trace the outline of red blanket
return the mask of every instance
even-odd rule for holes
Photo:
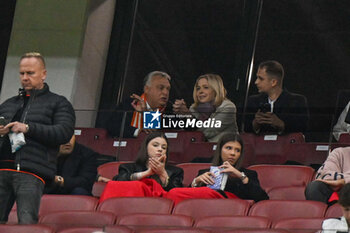
[[[100,203],[109,198],[116,197],[163,197],[171,199],[177,204],[179,202],[185,199],[198,198],[226,198],[216,191],[206,187],[194,188],[175,188],[167,192],[162,188],[162,186],[153,179],[146,178],[138,181],[111,181],[107,183],[99,201]],[[238,197],[229,192],[225,192],[228,198],[236,198]]]

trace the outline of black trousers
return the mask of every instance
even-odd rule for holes
[[[311,200],[323,202],[327,204],[328,204],[328,200],[334,191],[333,191],[331,187],[323,182],[319,181],[312,181],[312,182],[308,184],[305,190],[305,194],[306,200]]]

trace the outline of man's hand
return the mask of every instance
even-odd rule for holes
[[[343,179],[333,180],[329,180],[317,179],[315,180],[320,181],[327,184],[328,185],[335,191],[339,191],[345,184],[345,180]]]
[[[9,128],[7,128],[3,125],[0,125],[0,137],[2,137],[9,133]]]
[[[142,112],[147,110],[147,107],[145,102],[140,96],[136,94],[133,94],[129,97],[133,99],[132,103],[131,104],[134,109],[139,112]]]
[[[19,122],[15,121],[17,122],[12,122],[6,125],[4,128],[10,130],[15,133],[21,133],[19,132],[26,133],[27,133],[28,129],[27,125],[23,123]],[[0,130],[0,133],[2,136],[1,132]]]
[[[255,118],[253,122],[253,127],[255,128],[259,128],[257,125],[267,124],[272,126],[273,128],[277,129],[282,132],[284,130],[285,126],[284,122],[273,113],[272,112],[268,112],[264,113],[259,110],[255,115]]]

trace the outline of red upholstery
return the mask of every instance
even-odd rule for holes
[[[306,186],[312,179],[314,171],[311,167],[304,166],[290,165],[254,165],[247,168],[254,170],[258,173],[258,176],[261,186],[267,191],[275,187],[301,186]]]
[[[188,199],[178,203],[173,210],[173,214],[177,214],[190,216],[196,219],[200,217],[211,216],[236,215],[247,215],[248,210],[250,206],[250,203],[244,200],[238,199]]]
[[[292,233],[288,231],[283,229],[236,229],[234,230],[220,231],[220,233]]]
[[[92,189],[92,195],[95,197],[100,197],[106,185],[106,183],[104,182],[95,182]]]
[[[75,131],[76,140],[77,142],[86,146],[101,154],[107,154],[103,147],[100,147],[100,144],[108,138],[108,134],[106,129],[100,128],[76,128]]]
[[[73,228],[69,228],[58,231],[57,233],[91,233],[96,231],[98,232],[102,232],[103,230],[103,228],[99,227],[71,227]],[[129,232],[124,232],[126,233],[130,233],[133,231],[127,231]],[[122,231],[121,233],[123,233]]]
[[[124,138],[119,140],[114,140],[114,144],[116,145],[117,150],[116,155],[117,153],[117,160],[120,161],[135,161],[141,144],[143,140],[131,138]]]
[[[97,198],[88,196],[78,195],[43,195],[40,206],[39,215],[40,216],[46,215],[46,214],[58,211],[70,211],[74,210],[87,211],[91,211],[95,210],[98,202]]]
[[[102,211],[111,212],[118,216],[121,215],[141,213],[151,213],[166,214],[170,214],[172,210],[173,206],[173,201],[169,199],[164,198],[148,197],[119,197],[117,198],[111,198],[106,200],[99,204],[98,211]]]
[[[49,225],[53,227],[57,230],[66,228],[71,227],[79,227],[83,226],[87,227],[102,227],[106,225],[111,225],[115,223],[116,217],[114,214],[107,212],[85,211],[62,211],[58,212],[50,213],[40,217],[39,223]]]
[[[131,233],[135,232],[131,229],[125,226],[120,226],[115,225],[111,226],[107,226],[104,228],[104,232],[109,233]]]
[[[182,215],[160,214],[132,214],[128,215],[125,215],[118,217],[117,225],[122,225],[144,226],[174,226],[191,227],[193,224],[193,220],[191,217]]]
[[[289,230],[294,233],[314,233],[322,229],[322,225],[323,221],[326,218],[290,218],[292,219],[287,219],[281,220],[277,222],[273,225],[273,228],[278,229],[284,229]]]
[[[193,158],[198,156],[195,154],[193,154],[193,150],[191,148],[193,143],[200,142],[204,142],[205,139],[203,133],[199,131],[192,131],[170,130],[164,130],[165,134],[168,139],[169,143],[169,162],[174,163],[179,163],[190,162]],[[147,136],[144,132],[141,132],[138,138],[141,142]]]
[[[136,232],[139,233],[180,233],[178,232],[185,233],[211,233],[211,231],[202,229],[190,228],[169,228],[163,227],[165,228],[155,228],[157,229],[151,228],[141,229]]]
[[[271,219],[273,223],[282,219],[291,218],[318,218],[323,217],[326,211],[327,205],[323,203],[315,201],[303,201],[281,200],[266,200],[258,202],[251,207],[249,212],[249,216],[262,216]]]
[[[198,171],[202,169],[206,169],[210,167],[211,163],[182,163],[176,165],[184,170],[184,176],[183,183],[184,187],[188,187],[192,182],[194,178],[198,175]]]
[[[224,228],[270,228],[271,222],[268,218],[255,216],[208,216],[210,217],[205,217],[197,219],[194,225],[196,227],[206,228],[209,227],[214,229],[215,227]]]
[[[214,154],[215,150],[214,150],[216,143],[208,142],[193,142],[182,152],[183,156],[183,160],[180,162],[185,163],[190,162],[194,159],[199,157],[202,158],[208,158],[208,159],[212,158],[213,154]]]
[[[126,161],[119,161],[117,162],[109,162],[101,165],[97,168],[98,174],[104,177],[111,179],[116,175],[118,174],[118,172],[120,164],[127,163]]]
[[[258,135],[247,133],[242,133],[241,135],[245,144],[252,144],[254,147],[254,160],[253,160],[255,164],[282,164],[286,162],[285,153],[288,145],[292,145],[297,143],[301,143],[305,142],[304,134],[300,133],[293,133],[285,135]]]
[[[326,159],[329,153],[329,151],[335,148],[340,147],[349,146],[349,143],[334,143],[330,144],[326,143],[308,142],[309,143],[292,144],[288,145],[288,147],[286,151],[286,156],[287,160],[295,161],[305,165],[316,164],[323,164],[323,163]]]
[[[32,225],[14,225],[4,224],[0,224],[0,232],[7,233],[53,233],[55,232],[54,229],[48,226],[38,224]]]
[[[268,191],[268,195],[271,201],[272,200],[305,200],[305,194],[304,196],[305,187],[303,186],[291,186],[287,187],[279,187],[273,188]]]
[[[350,143],[350,134],[348,133],[344,133],[340,134],[340,136],[338,142],[341,143]]]
[[[328,208],[325,215],[326,218],[335,218],[343,216],[343,214],[341,206],[337,203],[329,207]]]

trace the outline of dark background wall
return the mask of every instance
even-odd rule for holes
[[[0,85],[1,87],[2,83],[7,54],[10,37],[11,33],[12,25],[15,9],[16,4],[16,0],[10,1],[0,1]]]
[[[110,56],[119,54],[118,60],[110,59],[106,69],[105,90],[100,107],[102,109],[120,102],[134,92],[142,93],[142,78],[151,70],[162,70],[168,72],[173,77],[171,99],[184,98],[188,104],[192,103],[192,92],[195,79],[201,74],[212,72],[222,75],[230,99],[234,101],[238,107],[240,116],[242,114],[247,88],[246,84],[247,70],[253,55],[254,40],[256,44],[252,82],[248,94],[257,93],[254,83],[257,64],[262,61],[273,59],[282,63],[286,73],[284,85],[289,91],[302,94],[307,97],[311,115],[310,128],[306,138],[311,141],[328,141],[330,137],[330,130],[335,121],[334,116],[335,112],[344,107],[347,101],[342,100],[338,110],[337,97],[339,90],[350,88],[348,76],[350,57],[350,2],[343,0],[252,0],[248,1],[208,0],[197,1],[179,0],[152,0],[126,1],[118,0],[119,6],[116,10],[115,36],[111,41]],[[255,30],[259,19],[259,6],[262,6],[257,35]],[[128,21],[123,17],[128,12]]]

